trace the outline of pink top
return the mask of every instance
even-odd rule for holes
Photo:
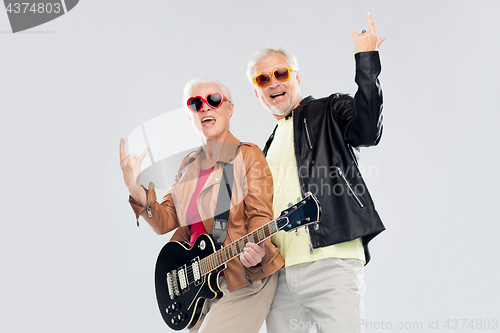
[[[213,167],[209,169],[200,169],[200,174],[197,185],[194,192],[187,210],[187,222],[190,227],[191,234],[190,243],[191,247],[193,245],[199,235],[204,234],[208,234],[201,220],[197,206],[197,199],[199,195],[209,176],[213,169]]]

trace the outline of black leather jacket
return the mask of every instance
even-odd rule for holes
[[[377,145],[382,135],[382,93],[378,79],[381,68],[378,51],[355,53],[356,65],[355,81],[359,88],[354,97],[339,93],[320,99],[315,99],[310,96],[304,99],[287,117],[293,116],[294,148],[302,195],[309,191],[316,195],[320,202],[322,211],[320,226],[318,230],[309,229],[313,249],[352,240],[362,236],[367,264],[371,258],[368,249],[368,242],[385,229],[378,214],[358,168],[355,153],[358,147]],[[266,154],[274,138],[274,130],[263,149]]]

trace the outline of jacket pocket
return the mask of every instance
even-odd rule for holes
[[[348,191],[350,196],[355,200],[360,207],[360,208],[364,208],[365,206],[360,196],[355,192],[353,187],[352,186],[349,182],[345,174],[339,166],[335,166],[335,167],[340,178],[344,184]]]
[[[309,149],[312,149],[313,147],[311,139],[310,133],[307,122],[307,118],[304,118],[303,120],[306,136],[308,141]]]

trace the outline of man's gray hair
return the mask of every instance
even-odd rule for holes
[[[213,91],[216,92],[221,92],[229,101],[232,105],[232,97],[230,92],[226,85],[224,85],[221,81],[214,79],[206,77],[200,77],[191,80],[186,83],[184,87],[183,94],[183,106],[187,108],[186,102],[191,96],[192,98],[192,93],[197,86],[203,84],[214,84],[218,86],[220,91]],[[207,96],[201,96],[204,98]]]
[[[274,53],[278,53],[282,55],[286,58],[288,64],[294,71],[298,71],[299,69],[296,57],[290,52],[284,49],[263,48],[252,55],[248,63],[247,70],[247,76],[251,83],[253,84],[252,78],[259,73],[255,73],[255,68],[258,62],[271,55]]]

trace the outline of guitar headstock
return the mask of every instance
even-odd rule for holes
[[[319,223],[320,219],[321,211],[320,204],[318,200],[311,192],[307,192],[304,198],[288,208],[282,211],[280,215],[277,219],[277,225],[279,230],[283,229],[286,231],[290,231],[306,225]]]

